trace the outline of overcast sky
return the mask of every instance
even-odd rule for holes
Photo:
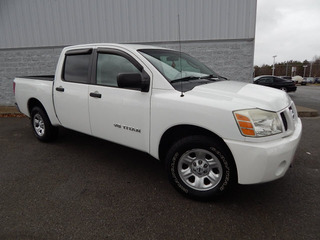
[[[320,56],[320,0],[257,0],[257,18],[256,27],[254,64],[260,66],[263,64],[267,64],[271,65],[274,61],[272,56],[277,55],[276,62],[279,62],[291,60],[297,60],[302,61],[306,59],[311,60],[316,55]]]

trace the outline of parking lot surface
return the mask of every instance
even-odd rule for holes
[[[274,182],[250,186],[238,186],[227,195],[214,202],[198,202],[185,198],[175,191],[168,182],[163,167],[158,161],[143,153],[86,135],[63,129],[58,140],[49,144],[40,143],[33,135],[28,118],[0,118],[0,239],[214,239],[320,239],[320,152],[319,148],[320,118],[303,119],[303,136],[295,158],[294,164],[285,177]]]
[[[295,103],[297,105],[317,110],[320,115],[320,85],[309,85],[305,86],[297,85],[297,89],[296,92],[292,92],[288,93],[292,99]]]

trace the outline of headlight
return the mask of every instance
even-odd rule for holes
[[[271,112],[258,109],[250,109],[248,110],[242,110],[234,112],[234,116],[242,135],[250,137],[262,137],[277,134],[282,132],[282,125],[280,120],[278,116],[275,112]]]

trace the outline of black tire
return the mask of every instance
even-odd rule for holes
[[[34,134],[38,140],[42,141],[43,142],[48,142],[52,141],[57,138],[58,134],[58,127],[53,127],[46,113],[42,108],[38,107],[34,107],[31,112],[31,123]]]
[[[228,148],[221,141],[204,136],[190,136],[182,139],[175,143],[168,152],[166,159],[166,169],[170,182],[178,191],[187,196],[199,200],[211,200],[224,193],[234,184],[237,182],[237,174],[236,169],[232,155]]]

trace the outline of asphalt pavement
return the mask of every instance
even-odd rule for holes
[[[162,165],[156,160],[144,153],[82,134],[63,129],[57,141],[47,144],[37,141],[32,132],[28,118],[0,118],[0,239],[182,239],[301,239],[320,240],[320,152],[319,148],[320,118],[303,118],[303,136],[297,152],[293,166],[282,179],[270,183],[247,186],[238,186],[225,196],[214,202],[197,202],[181,196],[168,182]]]
[[[320,115],[320,85],[318,84],[314,84],[310,85],[302,86],[297,84],[297,88],[296,92],[290,92],[289,94],[292,99],[295,103],[295,104],[299,106],[304,107],[316,110]]]

